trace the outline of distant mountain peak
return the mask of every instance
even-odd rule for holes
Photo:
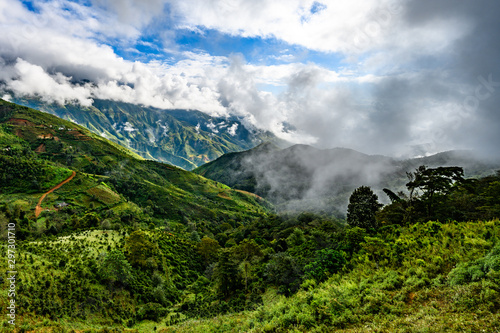
[[[146,158],[168,163],[191,171],[198,166],[216,159],[226,153],[241,151],[250,149],[261,143],[266,142],[282,144],[283,142],[270,132],[256,129],[248,129],[237,118],[213,117],[203,112],[192,110],[166,110],[120,102],[96,99],[91,107],[70,104],[66,105],[49,104],[44,102],[39,98],[24,98],[12,97],[13,102],[49,113],[81,125],[95,133],[125,147]]]
[[[254,150],[252,151],[266,152],[277,151],[282,149],[275,144],[271,142],[267,141],[260,144],[251,150]]]

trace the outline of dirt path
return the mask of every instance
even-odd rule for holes
[[[73,171],[71,176],[47,192],[43,194],[38,203],[35,209],[35,217],[38,217],[42,211],[41,203],[45,198],[47,195],[58,189],[63,185],[67,183],[73,179],[77,172]]]

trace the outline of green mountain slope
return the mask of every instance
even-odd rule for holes
[[[408,227],[392,226],[373,235],[366,235],[357,245],[359,249],[345,268],[330,276],[326,281],[319,283],[314,279],[305,280],[296,294],[288,298],[270,290],[264,299],[264,304],[255,310],[230,314],[202,320],[192,320],[160,330],[164,333],[173,331],[181,333],[196,332],[496,332],[500,326],[500,246],[498,242],[500,235],[500,220],[487,222],[475,222],[442,224],[435,221]]]
[[[227,154],[194,170],[194,172],[232,187],[255,193],[272,201],[280,210],[328,212],[340,216],[345,212],[349,195],[356,188],[363,185],[370,186],[377,192],[382,200],[388,200],[381,190],[387,187],[398,191],[403,189],[407,181],[406,172],[411,172],[422,164],[431,167],[456,165],[463,166],[467,177],[485,176],[500,168],[500,162],[485,162],[477,158],[470,152],[464,151],[446,152],[427,157],[407,160],[399,160],[382,156],[370,156],[353,150],[340,148],[321,150],[307,145],[296,145],[285,149],[281,149],[271,144],[266,144],[247,151]]]
[[[322,214],[273,215],[263,199],[176,167],[144,159],[80,126],[39,111],[0,101],[0,245],[5,257],[2,269],[16,271],[0,277],[0,308],[7,309],[15,301],[15,328],[6,319],[2,322],[0,331],[71,332],[334,332],[422,332],[477,331],[494,332],[500,324],[500,201],[500,173],[476,180],[462,180],[434,198],[434,210],[449,215],[440,222],[399,219],[401,207],[408,202],[417,213],[425,213],[428,197],[423,193],[406,202],[402,199],[384,207],[377,215],[378,224],[366,230]],[[282,150],[266,143],[250,152],[221,156],[227,168],[239,168],[249,162],[274,170],[284,162],[287,177],[277,178],[281,186],[316,183],[318,175],[326,175],[332,160],[345,171],[332,178],[332,184],[348,184],[359,171],[369,185],[378,180],[365,169],[376,162],[383,171],[395,161],[381,156],[370,156],[346,149],[323,151],[301,145]],[[42,194],[74,172],[76,176],[44,199],[40,216],[35,216],[35,208]],[[393,175],[387,174],[388,182],[406,175],[397,167]],[[303,192],[289,188],[288,199]],[[453,153],[446,153],[433,158],[441,162]],[[268,154],[278,158],[271,163],[266,160]],[[270,197],[278,192],[272,188],[267,191]],[[457,216],[467,222],[454,221],[452,216]]]
[[[0,123],[1,175],[4,180],[1,187],[2,193],[24,193],[45,191],[68,175],[69,170],[77,170],[77,179],[84,184],[103,181],[122,196],[123,200],[128,200],[146,209],[154,224],[166,219],[185,223],[191,219],[202,219],[207,221],[207,227],[211,228],[229,218],[240,221],[257,216],[263,211],[255,197],[232,190],[226,186],[175,167],[152,161],[148,161],[124,148],[91,132],[84,128],[46,113],[2,101],[0,101]],[[78,200],[74,198],[74,204],[78,205]]]
[[[202,164],[213,160],[226,153],[244,150],[252,148],[264,141],[282,142],[269,132],[256,130],[250,131],[236,119],[230,118],[212,117],[199,111],[179,110],[160,110],[155,108],[104,100],[96,100],[91,107],[83,107],[79,105],[67,105],[47,104],[39,99],[29,98],[14,98],[16,103],[44,111],[56,115],[61,118],[75,122],[100,135],[133,151],[147,159],[152,159],[165,162],[190,170]]]
[[[16,329],[38,331],[56,321],[60,324],[69,321],[77,330],[79,325],[105,327],[110,325],[131,326],[137,321],[154,319],[171,313],[171,323],[184,318],[172,306],[178,302],[184,289],[198,280],[206,269],[197,246],[201,235],[213,235],[266,216],[269,207],[264,200],[176,167],[145,159],[134,153],[75,124],[46,113],[0,100],[0,247],[7,252],[7,244],[15,244],[15,249],[10,251],[16,269],[15,296],[7,296],[9,287],[4,276],[0,277],[0,306],[7,308],[13,298],[16,303]],[[35,214],[35,207],[44,193],[69,177],[74,171],[77,175],[57,190],[47,195],[41,205],[41,215]],[[3,321],[2,330],[12,328],[8,322]]]

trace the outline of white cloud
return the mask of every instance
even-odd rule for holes
[[[231,136],[235,136],[236,134],[236,132],[238,128],[238,124],[236,123],[234,123],[234,124],[230,126],[227,130],[227,131]]]
[[[161,120],[159,120],[156,122],[158,126],[162,129],[162,133],[161,135],[165,137],[168,137],[168,133],[169,127],[167,123],[166,122],[163,126],[163,124],[161,124]]]
[[[131,132],[132,132],[136,131],[135,127],[134,129],[131,123],[129,122],[125,122],[124,127],[123,125],[123,130],[130,133]]]
[[[156,141],[156,137],[153,130],[151,128],[147,128],[146,131],[148,138],[149,142],[152,144],[154,144]]]
[[[118,21],[130,25],[137,27],[143,26],[150,22],[155,17],[163,13],[163,8],[166,2],[162,0],[92,0],[92,3],[108,11],[108,13],[114,13],[117,17]]]
[[[208,124],[207,122],[207,127],[214,133],[219,133],[219,130],[215,127],[217,127],[211,120]]]
[[[61,0],[34,2],[38,13],[30,12],[18,0],[0,0],[0,78],[4,88],[22,96],[36,94],[46,101],[61,103],[76,102],[89,106],[95,98],[108,99],[169,109],[194,109],[218,116],[235,115],[242,118],[245,125],[266,129],[291,142],[312,143],[325,147],[342,146],[378,153],[399,153],[402,147],[431,140],[435,150],[466,144],[461,131],[472,124],[488,124],[489,136],[496,139],[495,121],[488,121],[495,110],[496,94],[478,104],[478,109],[455,121],[449,121],[468,95],[473,96],[478,76],[494,73],[494,82],[500,80],[496,72],[499,52],[484,47],[497,45],[495,11],[490,0],[482,2],[482,6],[471,4],[456,6],[451,1],[441,0],[430,3],[412,0],[319,1],[313,11],[314,0],[243,1],[231,0],[137,1],[133,0],[91,1],[94,6]],[[291,45],[287,50],[280,50],[274,57],[286,64],[247,63],[242,56],[214,56],[198,50],[180,52],[172,42],[172,37],[180,26],[201,33],[207,28],[238,37],[276,38],[281,43]],[[124,49],[132,47],[149,27],[162,23],[167,24],[161,34],[163,44],[141,43],[149,47],[171,48],[177,58],[164,60],[161,53],[154,62],[126,61],[115,52],[113,46]],[[307,50],[321,51],[324,57],[334,53],[336,59],[344,57],[337,69],[328,69],[311,62],[297,64],[292,51],[296,44]],[[452,133],[433,138],[432,133],[447,126]],[[154,135],[168,135],[165,124]],[[234,124],[227,129],[230,134],[236,131]],[[217,125],[209,123],[213,132],[218,131]],[[133,131],[134,127],[125,125],[123,129]],[[473,121],[479,115],[480,121]]]
[[[359,53],[380,45],[384,36],[381,32],[390,25],[397,26],[401,19],[401,1],[391,0],[339,1],[329,0],[321,1],[322,10],[312,13],[313,6],[318,4],[313,0],[280,0],[274,1],[258,0],[254,1],[236,0],[214,0],[210,1],[200,0],[186,0],[184,1],[170,1],[172,9],[182,18],[185,26],[195,28],[199,26],[217,30],[234,35],[246,37],[274,37],[290,44],[301,45],[309,49],[330,52],[350,52]]]
[[[8,76],[3,78],[6,82],[6,86],[16,94],[23,96],[30,95],[38,95],[43,100],[47,102],[55,102],[62,104],[69,102],[76,102],[85,106],[90,106],[93,102],[88,87],[84,86],[74,86],[69,83],[70,78],[66,77],[60,73],[52,75],[47,74],[42,67],[31,64],[21,59],[17,59],[16,63],[12,68],[14,77]]]

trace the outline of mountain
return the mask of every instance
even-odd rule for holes
[[[465,183],[439,202],[453,213],[464,213],[464,220],[441,223],[427,220],[407,225],[401,219],[372,230],[349,226],[337,219],[310,213],[275,215],[264,199],[167,164],[149,160],[80,126],[52,115],[0,100],[0,237],[8,246],[3,267],[8,274],[0,277],[0,306],[8,310],[4,330],[43,332],[166,332],[361,331],[427,331],[431,325],[437,331],[461,331],[464,327],[494,332],[500,321],[500,246],[500,221],[486,219],[500,215],[500,174]],[[445,162],[464,157],[464,153],[450,152],[415,161],[398,161],[382,156],[371,156],[347,149],[319,150],[302,144],[283,150],[272,144],[263,144],[249,151],[227,154],[205,167],[224,175],[218,164],[231,168],[254,167],[260,177],[277,177],[277,186],[289,186],[288,193],[253,185],[274,200],[286,202],[311,190],[323,176],[334,187],[363,180],[371,182],[390,176],[379,172],[397,164],[408,166],[428,161]],[[481,165],[472,162],[478,172]]]
[[[388,200],[381,190],[386,187],[399,191],[404,189],[407,181],[406,172],[414,171],[419,165],[426,165],[430,167],[445,166],[464,166],[466,177],[476,177],[491,174],[500,167],[499,162],[486,162],[476,158],[471,151],[449,151],[426,157],[403,160],[377,155],[367,155],[353,150],[341,148],[322,150],[306,145],[297,145],[284,149],[271,144],[263,144],[253,149],[242,152],[227,154],[194,170],[194,172],[232,187],[258,194],[276,204],[278,209],[285,211],[300,211],[304,210],[323,211],[340,216],[345,212],[349,195],[356,188],[363,185],[371,186],[383,201]]]
[[[272,133],[255,129],[249,130],[236,118],[213,117],[201,112],[193,110],[161,110],[156,108],[106,100],[95,100],[92,106],[86,107],[74,104],[60,105],[47,103],[38,98],[13,98],[13,102],[49,113],[70,121],[75,122],[100,135],[131,150],[145,158],[169,163],[190,170],[198,166],[215,159],[226,153],[250,149],[265,141],[273,141],[283,146],[284,141],[278,139]]]
[[[191,220],[203,219],[206,223],[204,228],[216,230],[218,225],[223,221],[231,219],[236,223],[259,216],[265,210],[254,196],[235,191],[226,186],[204,178],[182,169],[158,162],[145,159],[123,147],[89,131],[83,127],[46,113],[0,100],[0,173],[2,180],[0,190],[2,194],[17,193],[42,193],[70,175],[71,171],[76,171],[76,177],[68,186],[75,186],[74,192],[58,199],[54,196],[47,197],[48,203],[60,200],[70,204],[74,208],[85,210],[92,206],[96,208],[114,210],[116,205],[120,206],[118,216],[129,208],[129,203],[144,210],[144,221],[158,225],[165,225],[169,221],[187,224]],[[34,209],[34,200],[28,199],[26,204]],[[112,223],[121,223],[121,218],[114,218]],[[109,202],[100,196],[116,198]]]

